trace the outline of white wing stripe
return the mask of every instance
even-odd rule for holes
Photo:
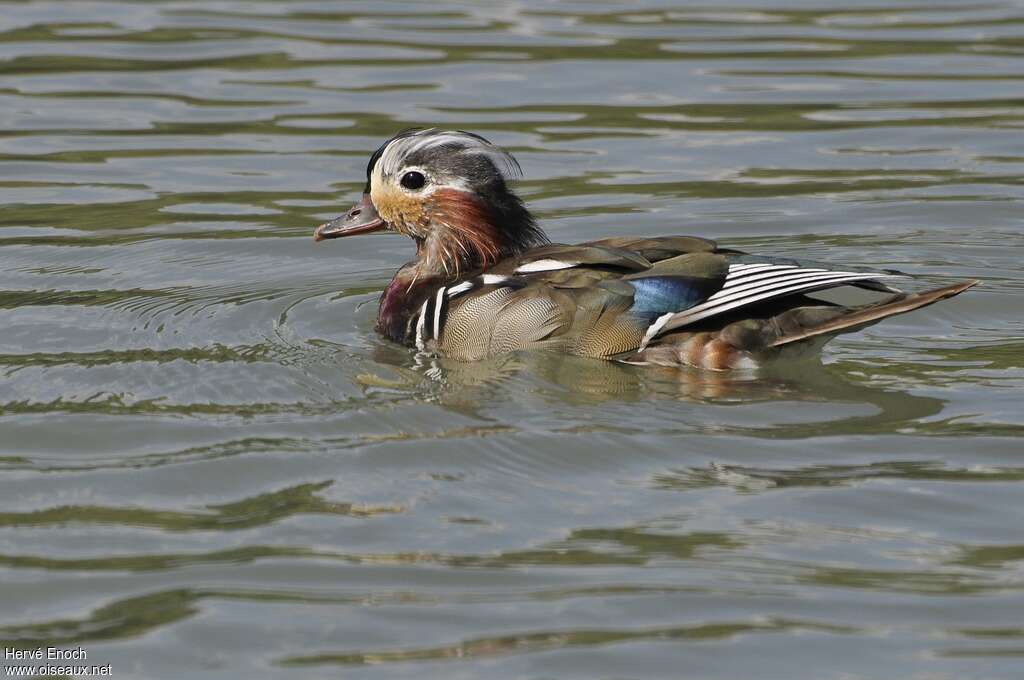
[[[649,326],[644,335],[637,351],[643,351],[652,340],[657,336],[664,326],[676,313],[669,312],[660,316]]]
[[[734,264],[729,266],[728,274],[730,279],[735,272],[738,275],[744,275],[748,273],[770,269],[789,269],[796,268],[796,265],[784,265],[768,263],[752,263],[750,264]]]
[[[810,269],[788,268],[780,270],[764,270],[755,272],[745,273],[739,277],[728,276],[723,286],[722,291],[738,288],[747,284],[758,282],[765,282],[773,280],[808,274],[826,274],[830,273],[841,274],[853,274],[856,272],[849,272],[833,271],[822,269]]]
[[[773,266],[772,263],[739,263],[730,265],[729,270],[732,271],[740,271],[745,269],[754,268],[760,268]]]
[[[762,289],[751,291],[744,295],[715,300],[713,305],[710,300],[678,314],[664,326],[662,330],[670,330],[684,326],[708,317],[756,302],[780,296],[816,288],[823,284],[833,285],[878,277],[878,275],[861,273],[838,275],[827,281],[820,279],[807,280],[797,283],[790,281],[783,283],[782,287],[773,286],[769,289]]]
[[[704,306],[700,309],[692,308],[675,320],[675,323],[669,324],[667,328],[674,328],[684,325],[760,301],[793,293],[809,290],[821,285],[821,281],[804,281],[779,288],[757,291],[742,297],[720,300],[713,306]],[[845,277],[839,277],[827,283],[837,284],[857,280],[858,276],[849,276]]]
[[[874,278],[873,274],[846,272],[833,272],[825,274],[820,273],[798,274],[783,278],[769,280],[735,288],[728,291],[719,291],[702,303],[684,311],[688,312],[699,308],[706,308],[748,296],[776,290],[789,285],[798,283],[808,285],[830,284],[839,279],[854,277],[853,281],[863,277]]]
[[[532,273],[558,270],[577,266],[580,262],[569,262],[552,259],[539,259],[519,266],[514,273]]]
[[[723,288],[708,298],[707,302],[735,293],[755,289],[765,288],[780,282],[813,279],[827,280],[831,277],[848,275],[875,278],[877,274],[840,271],[814,270],[806,270],[798,269],[786,272],[767,274],[744,279],[730,286],[727,282]]]

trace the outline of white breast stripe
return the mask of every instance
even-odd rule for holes
[[[473,279],[467,280],[453,286],[447,288],[447,298],[451,299],[465,292],[481,286],[492,285],[499,285],[513,278],[509,276],[490,274],[483,274]]]
[[[441,330],[440,325],[440,319],[442,307],[445,301],[445,288],[441,287],[438,291],[435,300],[433,319],[433,324],[432,337],[435,339],[439,339]]]
[[[447,288],[447,295],[450,299],[473,288],[473,284],[472,281],[465,281],[454,286]]]
[[[426,309],[429,299],[421,306],[416,328],[416,337],[415,341],[417,349],[423,351],[425,347],[424,339],[423,336],[425,323]]]
[[[514,271],[517,273],[534,273],[546,271],[551,271],[574,267],[580,263],[576,262],[568,262],[551,259],[542,259],[524,264],[519,267]]]

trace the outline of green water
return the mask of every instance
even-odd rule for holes
[[[659,2],[28,2],[0,2],[0,638],[7,647],[81,647],[121,678],[611,678],[1006,679],[1024,677],[1024,264],[1024,2],[705,3]],[[377,235],[313,245],[314,225],[347,209],[362,188],[367,157],[388,135],[411,124],[469,128],[513,150],[527,173],[519,188],[554,241],[570,242],[616,235],[696,234],[748,250],[902,269],[937,283],[979,277],[985,284],[956,299],[834,341],[819,364],[784,367],[756,377],[638,369],[578,359],[524,355],[473,365],[419,359],[373,334],[377,295],[413,248],[403,238]]]

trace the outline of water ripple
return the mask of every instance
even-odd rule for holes
[[[1019,676],[1024,553],[1019,532],[1024,331],[1019,312],[1024,241],[1021,237],[1024,15],[1018,3],[849,3],[833,7],[774,2],[691,5],[651,1],[495,4],[467,2],[94,2],[6,2],[0,21],[0,532],[0,638],[7,647],[86,646],[90,659],[144,677],[299,677],[338,668],[351,677],[484,677],[678,677],[679,667],[705,678],[820,676],[1010,678]],[[313,247],[312,227],[346,210],[364,186],[366,156],[396,130],[413,125],[472,129],[515,151],[527,174],[518,187],[555,241],[572,242],[612,235],[696,233],[745,250],[908,270],[927,283],[980,277],[985,283],[956,300],[835,340],[822,361],[744,376],[626,367],[568,357],[518,355],[470,365],[418,357],[373,333],[377,296],[414,248],[404,239],[378,235]]]

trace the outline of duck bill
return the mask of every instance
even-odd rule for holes
[[[364,193],[360,201],[350,209],[347,213],[319,226],[314,233],[314,240],[318,242],[324,240],[368,233],[384,230],[387,225],[380,217],[370,198],[369,193]]]

